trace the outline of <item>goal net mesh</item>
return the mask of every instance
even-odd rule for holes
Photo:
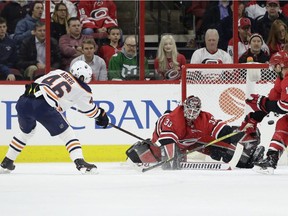
[[[182,101],[184,101],[187,96],[192,95],[198,96],[201,100],[202,104],[202,110],[212,113],[216,119],[221,119],[225,121],[230,125],[239,126],[244,119],[246,114],[252,111],[251,108],[246,105],[245,100],[247,98],[252,94],[268,95],[270,90],[273,86],[276,76],[275,72],[265,64],[239,64],[223,65],[217,64],[203,65],[198,65],[187,64],[182,72]],[[261,145],[268,147],[276,125],[268,125],[268,121],[271,120],[277,121],[278,116],[270,113],[259,125],[259,127],[261,134]],[[287,153],[286,155],[285,161],[287,161]]]

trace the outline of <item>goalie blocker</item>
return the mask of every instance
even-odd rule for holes
[[[139,164],[145,164],[156,163],[166,159],[174,157],[175,158],[170,165],[170,163],[165,164],[161,169],[183,169],[183,163],[187,162],[186,150],[192,150],[198,147],[208,143],[200,141],[189,147],[190,148],[185,150],[181,150],[178,146],[172,143],[159,147],[154,146],[150,145],[148,141],[139,141],[132,145],[126,152],[127,157],[134,163]],[[263,157],[265,148],[263,146],[259,146],[260,142],[260,133],[258,129],[257,129],[256,133],[250,134],[248,135],[246,134],[240,139],[238,144],[245,146],[239,161],[235,167],[242,168],[253,168],[254,162],[258,160]],[[235,145],[228,144],[223,141],[207,147],[203,150],[199,152],[208,155],[213,159],[217,161],[221,161],[227,163],[232,159],[234,152],[236,148]],[[205,169],[209,169],[209,165],[208,167]]]

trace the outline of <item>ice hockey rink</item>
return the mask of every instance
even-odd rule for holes
[[[164,171],[158,168],[144,173],[124,163],[97,163],[99,175],[83,175],[76,170],[73,163],[18,163],[13,173],[0,175],[0,216],[72,216],[80,215],[115,216],[174,216],[183,215],[206,216],[264,216],[268,215],[287,216],[288,170],[288,166],[281,166],[276,170],[274,175],[265,175],[256,173],[251,170],[237,169],[227,171],[197,170],[186,170]]]

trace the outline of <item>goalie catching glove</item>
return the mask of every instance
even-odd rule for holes
[[[245,100],[246,104],[250,106],[254,111],[262,111],[266,113],[268,113],[267,110],[266,106],[266,102],[268,99],[267,97],[259,95],[260,94],[251,94],[252,99],[247,99]]]
[[[96,116],[98,116],[95,118],[96,124],[99,126],[103,126],[101,127],[106,128],[109,123],[109,120],[105,111],[105,110],[99,107],[98,108],[98,112]]]

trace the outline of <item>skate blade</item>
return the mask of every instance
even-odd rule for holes
[[[88,175],[95,175],[100,173],[98,171],[97,168],[93,168],[90,170],[88,172],[86,168],[81,168],[80,170],[81,174]]]
[[[0,167],[0,174],[7,174],[11,173],[12,170],[7,169],[2,167]]]
[[[269,167],[265,169],[262,168],[262,167],[255,165],[254,166],[252,170],[258,173],[269,175],[273,175],[274,173],[274,168],[270,167]]]

